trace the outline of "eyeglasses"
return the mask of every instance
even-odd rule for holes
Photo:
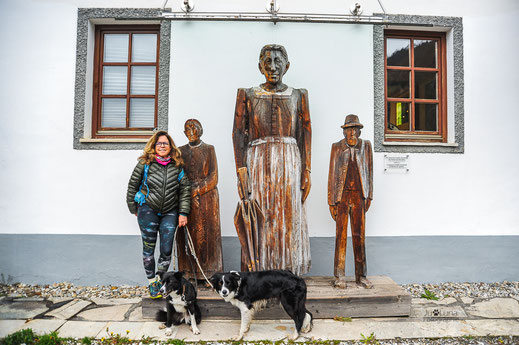
[[[169,146],[169,142],[156,142],[156,146],[162,146],[167,147]]]

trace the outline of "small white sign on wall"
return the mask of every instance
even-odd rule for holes
[[[384,154],[384,173],[409,173],[409,154]]]

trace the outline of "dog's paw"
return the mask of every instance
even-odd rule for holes
[[[309,323],[306,327],[302,328],[301,331],[303,333],[309,333],[312,329],[312,325],[313,327],[312,323]]]
[[[309,315],[311,314],[306,313],[305,316],[302,327],[301,332],[303,333],[307,333],[311,331],[313,326],[312,317]]]
[[[166,327],[167,326],[163,323],[161,323],[158,328],[161,329],[165,329]]]
[[[172,336],[173,332],[172,328],[166,328],[165,333],[165,335],[169,337]]]
[[[297,331],[293,331],[295,332],[289,336],[288,335],[288,340],[293,341],[297,340],[299,336],[299,333]]]
[[[193,328],[195,329],[192,329],[193,334],[198,335],[200,334],[200,330],[197,328]]]

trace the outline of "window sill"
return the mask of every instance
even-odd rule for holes
[[[79,143],[146,143],[149,139],[150,138],[81,138]]]
[[[460,144],[454,143],[435,143],[415,142],[392,142],[384,141],[382,144],[385,146],[413,146],[434,147],[458,147],[459,145]]]

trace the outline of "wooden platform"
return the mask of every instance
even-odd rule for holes
[[[375,317],[410,316],[411,296],[406,292],[390,278],[386,276],[371,276],[367,278],[374,284],[373,289],[366,289],[355,286],[353,277],[348,277],[348,289],[338,289],[333,287],[333,277],[304,277],[308,288],[306,308],[313,313],[314,318],[332,318],[336,316],[349,317]],[[239,319],[240,315],[237,308],[226,302],[212,290],[199,286],[198,301],[204,318],[221,319]],[[274,302],[269,304],[267,308],[256,314],[255,319],[289,319],[279,303]],[[143,318],[153,318],[157,310],[164,307],[164,300],[153,300],[149,298],[143,298],[142,303]]]

